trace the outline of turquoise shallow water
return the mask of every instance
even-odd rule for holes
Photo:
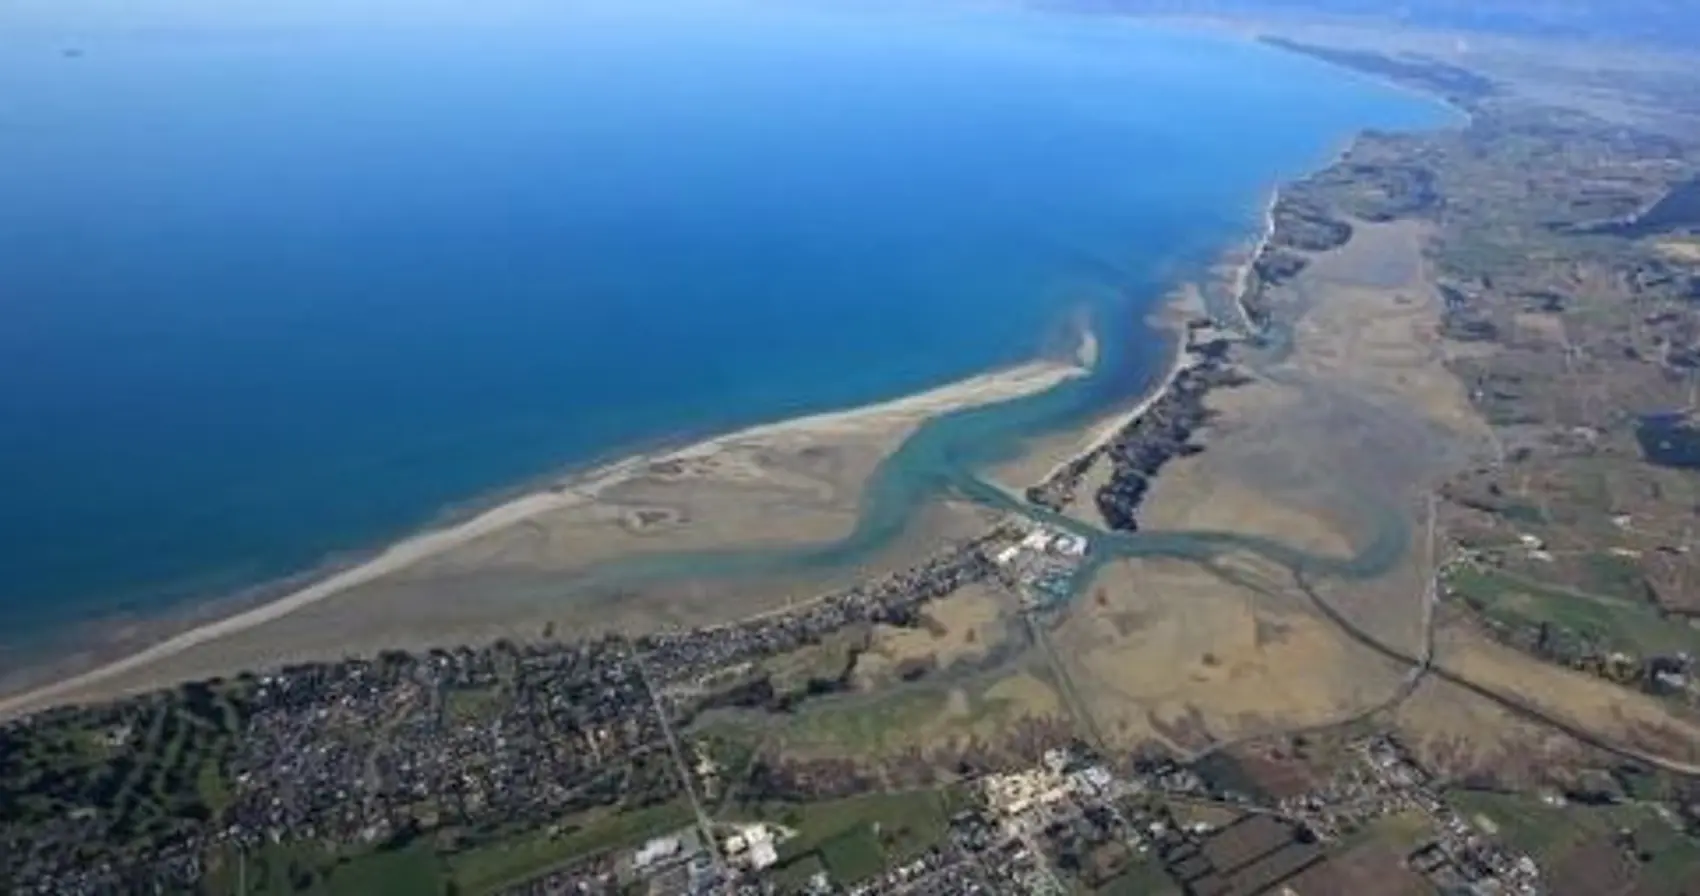
[[[833,550],[849,555],[895,530],[915,503],[963,466],[1142,390],[1160,363],[1157,340],[1134,323],[1169,282],[1251,227],[1270,184],[1319,164],[1357,128],[1427,126],[1441,117],[1431,105],[1255,45],[1109,20],[935,9],[840,12],[778,4],[548,8],[517,2],[389,20],[303,6],[279,21],[218,20],[203,9],[160,23],[133,11],[111,28],[48,12],[0,40],[0,494],[0,632],[16,643],[117,613],[149,613],[310,567],[334,552],[369,547],[431,520],[447,506],[628,446],[886,398],[1034,355],[1082,308],[1098,322],[1106,359],[1097,375],[1040,398],[955,417],[916,442],[874,489],[859,537]]]

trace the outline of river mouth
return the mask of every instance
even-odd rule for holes
[[[1132,343],[1150,338],[1130,328],[1107,328],[1110,336],[1099,335],[1103,361],[1086,376],[1064,382],[1038,394],[944,414],[927,421],[882,463],[866,487],[854,532],[839,541],[798,549],[681,552],[628,558],[592,566],[577,577],[572,589],[605,595],[679,579],[742,579],[817,573],[862,565],[901,537],[919,510],[947,499],[1027,519],[1084,537],[1089,545],[1088,559],[1074,579],[1072,596],[1078,596],[1105,565],[1129,558],[1170,558],[1208,564],[1234,553],[1250,553],[1309,578],[1373,579],[1390,571],[1404,558],[1413,533],[1409,503],[1387,493],[1350,495],[1351,515],[1358,524],[1352,552],[1344,555],[1307,550],[1275,538],[1230,531],[1180,530],[1116,531],[1032,504],[986,477],[988,469],[1011,460],[1030,440],[1080,427],[1104,412],[1106,403],[1140,391],[1128,381],[1139,377],[1121,363]],[[1257,335],[1240,332],[1245,367],[1256,375],[1293,385],[1295,378],[1279,368],[1291,355],[1291,323],[1277,321]],[[1231,332],[1236,321],[1219,302],[1211,317]]]
[[[1007,444],[1018,439],[1021,404],[1005,430],[998,415],[1010,405],[982,408],[958,431],[954,415],[937,420],[891,457],[912,486],[911,500],[954,500],[1080,534],[1091,548],[1062,599],[1005,608],[1025,634],[980,665],[941,667],[918,682],[856,689],[818,701],[810,718],[774,722],[749,713],[728,717],[739,724],[776,725],[806,751],[813,726],[857,718],[859,713],[909,713],[881,744],[899,752],[915,743],[946,744],[957,730],[929,720],[950,715],[970,727],[985,721],[970,706],[989,706],[1006,693],[1032,718],[1062,711],[1104,742],[1132,746],[1149,739],[1189,752],[1293,726],[1334,724],[1375,710],[1413,687],[1433,654],[1435,576],[1445,548],[1436,542],[1437,487],[1456,466],[1482,450],[1462,385],[1422,340],[1433,330],[1440,305],[1420,266],[1429,231],[1423,222],[1361,223],[1359,239],[1314,258],[1314,270],[1275,295],[1270,331],[1242,339],[1230,353],[1247,381],[1209,390],[1200,453],[1187,453],[1151,477],[1137,512],[1140,532],[1105,531],[1071,496],[1060,513],[1036,507],[986,478],[977,456],[994,434]],[[1066,388],[1030,398],[1027,408],[1067,400]],[[1212,319],[1232,321],[1231,307],[1218,302]],[[1395,282],[1381,275],[1391,260],[1401,273]],[[780,566],[803,558],[770,556]],[[809,559],[846,557],[823,551]],[[854,552],[848,540],[831,549]]]
[[[862,562],[898,537],[918,509],[943,501],[965,502],[995,515],[1021,517],[1082,536],[1089,545],[1088,558],[1057,607],[1064,611],[1110,566],[1124,561],[1179,560],[1216,575],[1248,555],[1266,562],[1309,593],[1328,592],[1338,599],[1343,616],[1398,644],[1408,641],[1422,586],[1433,570],[1418,570],[1414,553],[1428,493],[1444,476],[1485,447],[1457,379],[1421,343],[1440,307],[1421,265],[1427,230],[1421,223],[1360,224],[1353,242],[1317,256],[1310,271],[1278,291],[1279,312],[1257,333],[1246,330],[1231,288],[1197,270],[1209,322],[1238,339],[1230,358],[1248,382],[1210,389],[1201,452],[1184,460],[1190,485],[1164,493],[1167,468],[1151,478],[1137,531],[1110,531],[1096,513],[1056,512],[1035,505],[986,474],[1036,436],[1077,428],[1105,409],[1106,395],[1126,397],[1131,387],[1115,360],[1142,336],[1100,325],[1106,364],[1039,394],[939,416],[924,424],[884,461],[865,489],[855,530],[846,538],[801,550],[713,552],[653,556],[598,566],[591,574],[594,587],[633,588],[670,578],[782,575]],[[1177,512],[1177,505],[1239,501],[1261,518]],[[1318,521],[1338,537],[1321,541],[1286,524],[1302,517]],[[1225,409],[1213,409],[1218,388]]]

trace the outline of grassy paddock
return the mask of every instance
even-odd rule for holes
[[[1453,575],[1448,583],[1456,592],[1480,607],[1487,616],[1512,624],[1535,624],[1546,622],[1568,629],[1615,649],[1643,653],[1700,652],[1700,632],[1681,621],[1667,619],[1651,606],[1632,602],[1589,598],[1548,588],[1489,570],[1465,569]]]
[[[740,813],[746,817],[770,821],[795,829],[799,835],[783,845],[780,856],[788,871],[797,868],[828,871],[842,884],[870,877],[889,865],[902,862],[944,841],[947,831],[950,802],[941,790],[919,790],[894,793],[871,794],[815,803],[764,803]]]
[[[1680,867],[1700,876],[1700,845],[1674,829],[1651,808],[1641,805],[1588,806],[1573,804],[1553,806],[1529,795],[1466,791],[1450,793],[1446,799],[1468,819],[1484,818],[1498,828],[1497,838],[1528,853],[1545,866],[1586,840],[1625,831],[1637,831],[1637,839],[1654,859],[1649,868]]]
[[[648,839],[689,825],[692,821],[692,814],[687,803],[680,800],[641,809],[578,819],[576,829],[572,829],[573,819],[563,820],[563,833],[555,837],[546,831],[534,831],[447,856],[448,873],[462,894],[475,894],[493,892],[525,881],[583,858],[614,849],[638,846]]]

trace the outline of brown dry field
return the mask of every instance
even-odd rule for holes
[[[1498,705],[1459,686],[1432,677],[1424,680],[1389,716],[1389,724],[1413,752],[1417,760],[1443,778],[1455,779],[1483,775],[1507,787],[1535,785],[1539,770],[1582,759],[1591,752],[1583,745],[1552,729],[1523,719]]]
[[[1309,896],[1431,896],[1438,892],[1426,879],[1404,863],[1405,854],[1427,839],[1430,826],[1426,818],[1415,812],[1405,815],[1379,819],[1370,827],[1375,836],[1368,838],[1354,838],[1354,845],[1286,881],[1282,891]]]
[[[1104,738],[1123,748],[1154,740],[1184,752],[1219,741],[1338,721],[1390,697],[1396,689],[1403,670],[1338,633],[1330,624],[1304,609],[1303,598],[1284,588],[1284,571],[1254,557],[1234,557],[1222,564],[1256,587],[1232,583],[1191,562],[1162,559],[1127,560],[1108,565],[1050,638],[1082,705]]]
[[[1112,479],[1113,467],[1108,463],[1100,461],[1092,466],[1081,479],[1076,496],[1061,509],[1064,516],[1087,525],[1102,528],[1105,524],[1105,520],[1096,503],[1095,496]]]
[[[1315,553],[1339,557],[1350,556],[1354,545],[1337,523],[1317,511],[1299,505],[1292,495],[1276,495],[1247,481],[1251,476],[1242,461],[1245,452],[1232,450],[1233,427],[1254,415],[1278,414],[1300,399],[1297,391],[1272,384],[1216,393],[1206,399],[1210,408],[1221,414],[1223,422],[1206,431],[1200,440],[1206,447],[1205,453],[1169,462],[1153,482],[1140,518],[1144,528],[1162,531],[1200,530],[1229,532],[1267,537]]]
[[[944,599],[929,604],[925,610],[926,624],[918,628],[902,628],[880,625],[874,627],[869,649],[858,658],[855,674],[859,688],[871,688],[894,677],[897,666],[905,661],[931,659],[941,668],[982,658],[1009,638],[1008,624],[1018,608],[1015,596],[999,586],[971,582]]]
[[[1680,262],[1700,264],[1700,238],[1671,238],[1660,241],[1657,245],[1658,250],[1668,258]]]
[[[924,757],[937,768],[951,767],[965,754],[1016,756],[1039,740],[1040,731],[1065,739],[1082,734],[1041,655],[1021,635],[1016,596],[1001,586],[972,584],[927,607],[923,626],[913,629],[875,626],[868,649],[857,659],[852,693],[809,702],[792,715],[762,718],[759,723],[768,730],[767,744],[792,760],[855,759],[875,769]],[[904,660],[930,658],[936,661],[937,669],[921,680],[904,684],[895,677],[895,666]]]
[[[1345,247],[1313,256],[1312,264],[1292,282],[1308,310],[1295,329],[1292,363],[1317,381],[1347,385],[1441,430],[1436,436],[1468,442],[1488,438],[1488,428],[1471,407],[1464,387],[1444,364],[1454,345],[1437,334],[1440,305],[1423,247],[1429,235],[1426,225],[1408,220],[1384,224],[1354,223],[1354,237]]]
[[[1512,337],[1517,340],[1544,343],[1561,348],[1569,345],[1569,339],[1562,315],[1540,312],[1520,312],[1512,315],[1514,333]]]
[[[1211,394],[1215,418],[1202,434],[1207,451],[1164,468],[1147,498],[1142,521],[1150,529],[1226,531],[1273,538],[1318,554],[1345,556],[1360,546],[1366,524],[1393,512],[1407,521],[1409,546],[1401,563],[1373,580],[1322,579],[1315,594],[1376,638],[1414,656],[1422,650],[1423,596],[1434,565],[1424,533],[1426,494],[1457,464],[1497,453],[1494,434],[1475,413],[1447,361],[1475,349],[1446,342],[1437,335],[1439,306],[1424,253],[1422,224],[1356,224],[1356,237],[1343,248],[1313,256],[1312,264],[1273,296],[1283,307],[1300,310],[1290,351],[1246,386]],[[1352,717],[1396,694],[1405,669],[1350,640],[1314,611],[1285,570],[1249,556],[1235,556],[1214,571],[1185,561],[1150,559],[1112,563],[1054,631],[1052,642],[1076,701],[1103,736],[1122,747],[1154,740],[1184,751],[1272,731],[1320,725]],[[1437,654],[1445,668],[1499,692],[1537,696],[1536,706],[1621,743],[1684,762],[1700,750],[1700,726],[1674,716],[1655,701],[1448,629]],[[1427,681],[1392,716],[1395,725],[1436,767],[1519,779],[1541,762],[1590,752],[1566,736],[1521,719],[1466,690]],[[1564,332],[1534,319],[1524,322],[1534,338],[1562,341]]]
[[[943,764],[977,745],[996,752],[1018,749],[1025,731],[1041,729],[1074,733],[1074,726],[1061,694],[1031,666],[1031,655],[994,674],[959,682],[928,682],[808,705],[794,714],[774,721],[775,727],[769,734],[769,744],[789,758],[805,760],[847,758],[876,764],[916,756],[932,757]]]
[[[1357,224],[1354,239],[1342,248],[1312,256],[1312,264],[1290,282],[1274,290],[1276,303],[1303,310],[1293,330],[1292,351],[1256,383],[1213,395],[1220,417],[1209,429],[1207,454],[1227,455],[1243,479],[1277,497],[1307,498],[1338,520],[1352,519],[1350,492],[1367,493],[1379,499],[1401,499],[1418,492],[1452,462],[1483,447],[1488,431],[1469,405],[1462,384],[1444,367],[1449,346],[1434,335],[1440,313],[1423,254],[1424,229],[1415,223]]]
[[[1677,715],[1667,703],[1584,673],[1549,664],[1492,641],[1468,627],[1448,625],[1437,634],[1435,661],[1438,666],[1490,691],[1520,700],[1543,713],[1569,722],[1619,744],[1679,763],[1700,763],[1700,722]]]
[[[1285,401],[1282,421],[1258,420],[1256,410],[1239,417],[1229,413],[1205,456],[1241,453],[1230,468],[1252,472],[1251,484],[1272,493],[1298,485],[1300,494],[1329,496],[1331,484],[1347,486],[1334,494],[1368,496],[1394,507],[1416,508],[1421,495],[1458,462],[1494,453],[1493,434],[1470,406],[1461,384],[1444,366],[1454,347],[1436,335],[1437,305],[1421,246],[1425,235],[1419,224],[1359,225],[1347,247],[1321,255],[1282,291],[1305,311],[1294,331],[1293,352],[1271,375],[1304,391],[1302,399]],[[1499,693],[1519,696],[1539,709],[1620,743],[1684,763],[1700,757],[1700,724],[1677,717],[1657,701],[1591,677],[1549,665],[1466,631],[1447,627],[1440,632],[1435,655],[1440,666]],[[1555,750],[1577,748],[1568,738],[1518,721],[1481,700],[1461,702],[1431,683],[1400,710],[1401,724],[1427,749],[1458,751],[1462,761],[1491,764],[1537,745]],[[1323,599],[1377,638],[1414,654],[1420,642],[1421,595],[1433,561],[1423,557],[1420,512],[1411,514],[1414,525],[1406,562],[1374,582],[1324,581],[1316,589]],[[1335,520],[1352,519],[1350,503],[1324,497],[1311,505],[1332,509]],[[1254,453],[1229,443],[1236,435],[1271,452],[1260,463],[1249,462]],[[1306,422],[1329,437],[1320,441],[1302,431]],[[1563,332],[1548,329],[1542,337],[1563,339]]]
[[[1435,560],[1424,551],[1422,497],[1454,464],[1494,451],[1492,433],[1470,407],[1460,383],[1444,366],[1454,347],[1436,336],[1438,309],[1422,247],[1425,234],[1418,224],[1359,225],[1348,246],[1315,256],[1310,267],[1277,291],[1276,300],[1301,309],[1290,352],[1249,385],[1211,396],[1217,416],[1204,435],[1207,452],[1165,468],[1148,497],[1143,522],[1155,529],[1215,529],[1271,537],[1319,553],[1341,555],[1352,550],[1358,523],[1390,511],[1403,513],[1410,523],[1410,548],[1397,568],[1372,581],[1322,580],[1317,595],[1378,639],[1415,655],[1422,645],[1422,596]],[[1353,642],[1311,611],[1284,571],[1256,561],[1235,560],[1244,581],[1227,581],[1196,565],[1178,561],[1142,560],[1113,564],[1053,636],[1075,691],[1105,737],[1130,745],[1151,738],[1188,750],[1265,731],[1321,724],[1373,706],[1396,691],[1403,669]],[[1591,678],[1550,666],[1482,639],[1446,631],[1437,654],[1444,667],[1499,692],[1529,696],[1538,707],[1619,742],[1683,762],[1700,753],[1700,726],[1674,716],[1657,702]],[[1427,757],[1450,766],[1505,768],[1518,759],[1581,750],[1571,739],[1527,723],[1467,692],[1428,682],[1396,713],[1396,723]]]
[[[1355,237],[1344,247],[1315,255],[1302,273],[1270,294],[1277,306],[1298,312],[1290,353],[1263,368],[1252,384],[1213,392],[1207,399],[1216,416],[1202,434],[1204,453],[1169,464],[1156,479],[1141,515],[1146,527],[1159,530],[1206,529],[1272,538],[1316,554],[1345,558],[1364,546],[1366,534],[1392,516],[1403,519],[1410,534],[1406,556],[1393,569],[1370,581],[1320,581],[1315,589],[1351,621],[1392,646],[1415,653],[1421,644],[1421,597],[1432,562],[1426,551],[1424,495],[1456,462],[1491,449],[1490,433],[1471,408],[1461,384],[1445,367],[1450,347],[1435,335],[1440,312],[1423,249],[1427,231],[1417,223],[1355,224]]]
[[[1412,549],[1395,569],[1372,581],[1323,581],[1315,589],[1361,627],[1414,654],[1421,644],[1422,593],[1430,562],[1417,543],[1419,496],[1456,459],[1483,447],[1486,429],[1473,414],[1456,379],[1444,368],[1446,346],[1433,336],[1439,313],[1423,254],[1424,231],[1412,224],[1360,225],[1348,246],[1316,256],[1308,269],[1281,289],[1275,300],[1301,311],[1290,354],[1263,369],[1250,385],[1213,392],[1208,401],[1216,416],[1200,435],[1205,452],[1171,463],[1157,477],[1142,509],[1142,524],[1152,530],[1212,530],[1266,537],[1318,554],[1345,558],[1360,547],[1361,525],[1376,513],[1401,512],[1413,522]],[[1055,630],[1052,645],[1080,704],[1103,736],[1121,747],[1154,740],[1185,751],[1268,732],[1339,722],[1375,707],[1396,693],[1405,669],[1351,640],[1315,611],[1286,569],[1249,555],[1234,555],[1212,569],[1180,560],[1142,559],[1111,563]]]

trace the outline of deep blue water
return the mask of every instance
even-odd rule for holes
[[[494,5],[378,27],[327,11],[256,25],[185,16],[167,26],[132,11],[123,28],[55,23],[52,12],[0,39],[0,632],[11,641],[82,619],[160,609],[309,567],[335,552],[371,547],[480,494],[638,444],[895,396],[1034,355],[1078,308],[1091,309],[1131,390],[1158,362],[1154,339],[1136,324],[1167,278],[1250,228],[1270,184],[1319,164],[1357,128],[1433,125],[1436,108],[1314,63],[1249,44],[1107,20],[959,11],[830,13],[774,3],[681,12],[640,0],[624,11]]]

